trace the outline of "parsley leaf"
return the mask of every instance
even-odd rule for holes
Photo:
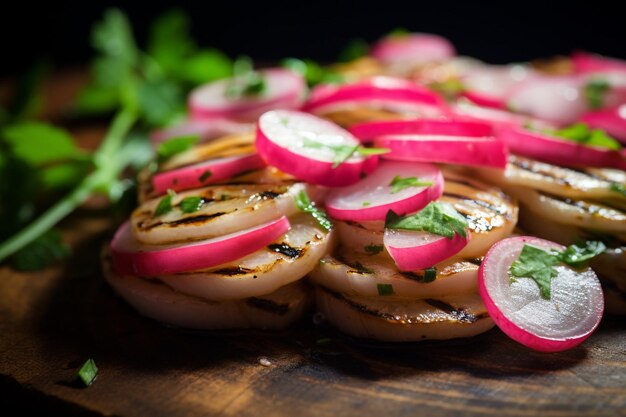
[[[392,284],[377,284],[377,288],[379,296],[385,296],[392,295],[395,293],[394,292]]]
[[[582,144],[607,148],[613,150],[620,150],[621,146],[619,142],[607,135],[604,131],[597,129],[592,130],[584,123],[578,123],[556,131],[547,130],[546,133],[562,138],[577,142]]]
[[[584,95],[587,101],[588,106],[592,109],[597,109],[602,108],[604,104],[604,100],[606,93],[610,91],[611,86],[606,80],[602,79],[592,79],[585,85],[584,90]]]
[[[201,208],[204,203],[204,198],[196,196],[191,196],[185,198],[180,201],[179,206],[183,213],[192,213],[197,211]]]
[[[396,175],[392,180],[390,184],[392,194],[396,193],[404,189],[411,187],[416,187],[431,186],[434,184],[430,181],[421,181],[416,177],[409,177],[403,178],[398,175]]]
[[[87,387],[93,384],[97,377],[99,371],[93,359],[88,359],[80,368],[77,373],[77,378]]]
[[[453,239],[455,232],[465,238],[467,235],[468,222],[464,217],[455,210],[453,206],[448,203],[436,202],[431,202],[423,209],[415,214],[407,216],[400,216],[391,210],[387,214],[384,227],[392,229],[399,229],[417,231],[424,231]]]
[[[3,130],[2,134],[5,141],[11,148],[15,156],[33,165],[39,165],[64,160],[84,157],[84,153],[80,152],[76,147],[72,138],[66,131],[48,124],[37,122],[24,122],[10,126]]]
[[[167,190],[167,195],[162,198],[159,202],[154,212],[155,217],[163,215],[171,211],[172,209],[172,199],[175,195],[175,192],[171,190]]]
[[[323,67],[314,61],[310,60],[303,60],[295,58],[288,58],[282,61],[282,66],[300,74],[305,78],[310,88],[320,83],[331,84],[343,83],[344,77],[339,73],[329,68]]]
[[[558,253],[558,257],[560,261],[575,268],[579,268],[584,267],[589,260],[605,251],[606,247],[604,243],[600,241],[587,241],[581,244],[574,244],[569,246],[563,251]]]
[[[252,60],[248,57],[240,57],[234,62],[233,69],[234,74],[226,90],[226,97],[233,99],[237,99],[246,96],[258,96],[263,95],[267,87],[265,78],[258,72],[254,70]]]
[[[51,229],[15,253],[12,258],[12,264],[15,269],[25,271],[33,271],[42,269],[52,264],[61,260],[70,255],[70,248],[64,244],[62,240],[61,235],[56,229]]]
[[[384,247],[383,245],[376,245],[370,244],[372,245],[366,245],[364,248],[365,252],[369,254],[374,255],[379,253],[383,251]]]
[[[165,161],[175,155],[183,152],[189,149],[195,145],[199,140],[199,136],[195,135],[189,135],[187,136],[181,136],[172,138],[160,143],[157,149],[157,157],[160,163]]]
[[[437,276],[436,268],[432,267],[424,270],[423,282],[425,283],[429,283],[435,281]]]
[[[620,193],[626,196],[626,185],[617,183],[611,183],[610,188],[611,191],[615,192]]]
[[[324,149],[329,150],[334,153],[332,168],[335,168],[346,161],[356,153],[365,156],[388,153],[390,150],[386,148],[368,148],[357,145],[328,144],[305,138],[302,145],[306,148]]]
[[[555,255],[537,247],[531,245],[525,244],[520,254],[519,258],[512,263],[509,272],[512,277],[523,277],[533,279],[537,284],[539,288],[541,297],[547,300],[551,298],[551,279],[558,275],[554,267],[559,264],[559,259]],[[515,278],[511,278],[511,282],[515,282]]]
[[[307,191],[302,190],[295,198],[296,204],[301,211],[311,214],[317,221],[321,227],[328,231],[330,231],[333,227],[332,223],[329,219],[324,211],[319,209],[315,205],[310,199],[306,192]]]

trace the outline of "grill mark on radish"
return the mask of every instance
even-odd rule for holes
[[[457,308],[443,301],[434,299],[423,299],[426,303],[440,310],[453,317],[460,322],[467,323],[474,323],[480,319],[486,317],[487,313],[477,315],[467,312],[461,308]]]
[[[223,268],[213,271],[212,272],[212,273],[219,274],[227,276],[233,276],[249,274],[249,273],[253,272],[253,270],[249,268],[245,268],[240,266],[232,266],[234,267],[229,267]]]
[[[264,191],[258,194],[258,196],[262,198],[264,200],[269,200],[274,199],[280,196],[282,194],[271,191]]]
[[[552,200],[561,202],[570,206],[575,207],[582,210],[586,213],[590,215],[596,215],[604,217],[607,217],[600,213],[608,208],[613,210],[621,214],[626,215],[619,207],[614,207],[608,204],[608,201],[603,201],[602,205],[581,200],[572,199],[567,197],[563,197],[543,192],[538,193],[544,197]]]
[[[271,251],[279,253],[293,259],[295,259],[303,255],[304,250],[295,248],[285,243],[278,243],[276,244],[271,244],[266,247]]]
[[[504,215],[508,211],[506,208],[498,207],[486,201],[470,198],[466,196],[460,194],[454,193],[444,192],[444,196],[451,198],[457,199],[469,203],[474,203],[479,206],[487,209],[499,215]]]
[[[268,312],[278,315],[284,315],[288,313],[290,309],[289,304],[285,303],[277,303],[271,300],[260,298],[253,297],[247,299],[246,302],[248,305],[259,309]]]
[[[209,215],[203,215],[188,217],[174,221],[166,223],[165,224],[170,227],[176,227],[180,225],[184,225],[200,223],[204,223],[217,217],[227,214],[226,212],[217,212]],[[155,225],[149,225],[148,229],[157,226]]]

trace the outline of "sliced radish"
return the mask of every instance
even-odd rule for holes
[[[163,194],[169,189],[176,191],[186,190],[196,188],[226,180],[247,171],[263,168],[267,165],[258,154],[247,155],[215,159],[156,174],[152,179],[154,190],[157,195]]]
[[[623,105],[591,112],[589,112],[583,115],[580,120],[586,123],[589,127],[601,129],[603,130],[626,146],[626,104]]]
[[[492,107],[502,109],[506,108],[506,102],[507,96],[510,90],[519,83],[525,80],[530,79],[535,75],[534,71],[528,67],[523,65],[495,66],[484,65],[473,67],[467,70],[461,80],[465,89],[462,95],[471,101],[481,106]]]
[[[263,94],[253,97],[229,98],[226,93],[233,79],[228,79],[211,82],[192,91],[189,98],[189,107],[192,119],[210,119],[226,117],[241,121],[254,122],[263,113],[269,110],[279,108],[290,109],[299,107],[307,87],[302,76],[286,69],[274,68],[259,71],[260,76],[264,78],[266,87]]]
[[[265,113],[258,121],[256,144],[258,152],[268,164],[274,166],[284,172],[311,183],[329,186],[342,186],[355,183],[361,178],[374,170],[378,162],[377,156],[364,157],[357,153],[353,153],[344,161],[338,160],[337,148],[356,150],[360,142],[350,133],[333,123],[310,114],[294,111],[278,110]]]
[[[435,135],[388,135],[375,138],[375,146],[386,148],[391,151],[382,156],[386,159],[405,161],[428,162],[435,162],[475,166],[485,166],[504,169],[507,162],[507,151],[505,143],[492,137],[470,137]]]
[[[153,144],[157,144],[169,139],[176,137],[196,135],[200,138],[200,142],[203,142],[218,138],[226,135],[250,132],[254,130],[254,125],[251,123],[243,123],[221,117],[217,118],[198,120],[184,120],[181,124],[165,129],[155,131],[151,133],[150,137]]]
[[[511,283],[509,269],[514,261],[518,259],[524,245],[528,244],[547,251],[565,249],[561,245],[538,238],[522,236],[505,239],[494,245],[485,256],[479,271],[479,292],[490,315],[500,329],[517,342],[536,350],[547,352],[561,351],[575,347],[591,335],[601,320],[604,304],[602,289],[595,273],[589,268],[579,271],[560,264],[555,267],[558,275],[551,279],[551,296],[549,300],[542,298],[537,285],[533,280],[525,278],[516,278],[516,282]]]
[[[498,137],[507,144],[511,152],[560,165],[571,166],[581,166],[604,167],[626,169],[626,159],[617,151],[599,147],[586,145],[573,141],[520,128],[502,128],[499,133]]]
[[[256,251],[271,243],[289,230],[290,224],[287,218],[283,216],[276,220],[245,230],[210,239],[181,244],[159,245],[148,245],[140,243],[135,239],[129,222],[124,223],[117,231],[111,243],[111,252],[113,267],[116,273],[147,277],[182,272],[211,267],[238,259]]]
[[[582,51],[577,51],[572,54],[572,62],[576,73],[612,72],[622,72],[626,73],[626,61],[594,54]]]
[[[316,88],[307,102],[303,105],[303,110],[317,114],[365,105],[373,107],[405,113],[436,117],[440,115],[446,107],[444,100],[431,90],[404,79],[382,76],[378,76],[355,83],[336,86],[321,86]]]
[[[385,229],[384,240],[384,245],[400,271],[409,271],[428,268],[440,262],[453,256],[464,248],[471,238],[471,234],[466,232],[466,238],[456,233],[452,239],[426,232],[407,231],[401,230]]]
[[[456,52],[452,44],[446,39],[438,35],[423,33],[410,33],[412,34],[391,35],[385,37],[373,45],[372,50],[372,56],[388,64],[415,64],[439,61],[444,61],[455,56]]]
[[[326,200],[326,210],[331,217],[341,220],[365,221],[384,220],[389,209],[401,215],[417,211],[424,207],[430,202],[439,198],[443,191],[443,176],[438,168],[429,164],[402,162],[388,162],[381,163],[374,173],[362,180],[350,186],[331,190]],[[433,185],[409,186],[394,193],[392,183],[395,177],[408,178],[414,178],[422,183],[426,182]]]
[[[363,141],[369,141],[379,136],[388,135],[402,135],[406,134],[463,136],[476,137],[493,136],[493,129],[488,123],[481,122],[449,120],[429,119],[413,119],[409,120],[386,120],[366,122],[355,125],[350,128],[350,132]]]
[[[503,127],[516,126],[524,126],[529,124],[535,127],[555,128],[555,124],[536,118],[532,118],[528,116],[513,113],[509,111],[481,106],[473,104],[465,100],[458,100],[452,107],[449,116],[455,120],[473,121],[489,123],[495,131]]]

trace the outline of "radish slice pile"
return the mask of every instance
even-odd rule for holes
[[[122,225],[116,233],[111,243],[111,252],[113,268],[116,273],[148,277],[189,271],[197,269],[207,268],[231,261],[256,251],[271,243],[289,230],[290,224],[287,218],[283,216],[276,220],[245,230],[210,239],[181,244],[161,245],[148,245],[140,243],[133,237],[132,230],[128,222]]]
[[[387,120],[367,122],[358,124],[351,127],[350,130],[355,136],[363,141],[369,141],[379,136],[388,135],[403,135],[407,134],[424,135],[442,135],[459,136],[478,137],[493,136],[493,129],[488,123],[481,122],[446,120],[428,119],[414,119],[412,120]]]
[[[303,105],[303,110],[319,114],[326,112],[348,108],[360,105],[382,108],[403,113],[414,113],[427,116],[437,116],[441,114],[446,105],[442,98],[432,91],[407,80],[384,76],[377,76],[357,83],[338,86],[321,86],[316,88],[307,102]]]
[[[154,190],[158,195],[163,194],[169,189],[176,191],[180,191],[195,188],[229,179],[246,171],[258,169],[265,167],[265,163],[258,154],[247,155],[215,159],[156,174],[152,180]]]
[[[602,129],[612,137],[620,141],[624,145],[626,146],[626,104],[623,105],[591,112],[589,112],[583,115],[580,120],[586,123],[589,127],[594,128]]]
[[[331,122],[306,113],[283,110],[277,110],[264,113],[258,121],[256,144],[258,152],[267,163],[299,179],[316,184],[330,186],[343,186],[355,183],[361,178],[374,170],[378,162],[377,155],[366,157],[355,152],[360,143],[352,134]]]
[[[479,292],[490,315],[500,329],[513,339],[524,345],[537,350],[547,352],[561,351],[572,348],[583,342],[596,328],[601,320],[604,304],[602,289],[595,273],[590,269],[578,271],[563,265],[556,266],[557,276],[551,279],[551,294],[550,299],[541,298],[537,284],[529,278],[516,278],[515,282],[510,282],[509,268],[514,261],[518,259],[524,245],[528,244],[547,251],[565,249],[561,245],[534,237],[514,237],[500,241],[489,250],[482,263],[479,272]]]
[[[353,185],[332,190],[326,198],[326,210],[331,217],[341,220],[363,221],[384,220],[388,211],[392,210],[400,215],[417,211],[442,195],[443,189],[443,176],[437,167],[427,164],[388,161],[381,163],[374,173]],[[401,178],[414,179],[416,183],[430,183],[431,185],[409,186],[394,193],[392,185],[396,177]]]
[[[290,109],[299,107],[306,88],[305,80],[300,75],[285,69],[275,68],[259,71],[260,76],[264,78],[266,87],[264,92],[260,96],[236,98],[229,98],[227,94],[228,89],[233,80],[229,79],[215,81],[197,88],[190,94],[189,103],[190,112],[193,119],[203,119],[228,118],[245,122],[254,122],[263,113],[269,110],[279,108]]]
[[[428,268],[444,260],[449,258],[460,251],[466,246],[470,239],[470,233],[466,233],[466,238],[456,233],[452,239],[446,237],[424,232],[404,231],[389,229],[385,229],[384,238],[384,245],[387,251],[393,259],[399,270],[404,271],[409,271]]]
[[[446,39],[436,35],[424,33],[415,33],[411,34],[391,35],[382,39],[372,46],[372,56],[388,64],[415,64],[446,60],[453,57],[456,53],[452,44]]]

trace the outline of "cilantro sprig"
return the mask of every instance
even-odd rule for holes
[[[390,150],[386,148],[371,148],[363,147],[360,145],[353,145],[331,144],[324,143],[306,138],[304,138],[303,145],[306,148],[330,150],[334,154],[333,159],[333,164],[332,168],[336,168],[340,165],[345,162],[351,157],[356,154],[364,156],[383,154],[390,152]]]
[[[590,129],[586,123],[577,123],[559,130],[545,130],[546,133],[565,139],[587,145],[601,147],[613,150],[620,150],[622,147],[620,143],[613,138],[607,135],[603,130],[597,129]]]
[[[400,216],[391,210],[387,214],[385,224],[385,228],[418,231],[424,231],[446,237],[452,239],[456,233],[465,238],[467,235],[468,222],[464,217],[455,210],[453,206],[448,203],[438,202],[431,202],[427,206],[417,213],[409,216]]]
[[[404,189],[412,187],[418,187],[431,186],[433,185],[432,181],[424,181],[420,180],[416,177],[407,177],[403,178],[398,175],[396,175],[392,180],[389,185],[391,188],[390,192],[393,194],[398,192]]]

